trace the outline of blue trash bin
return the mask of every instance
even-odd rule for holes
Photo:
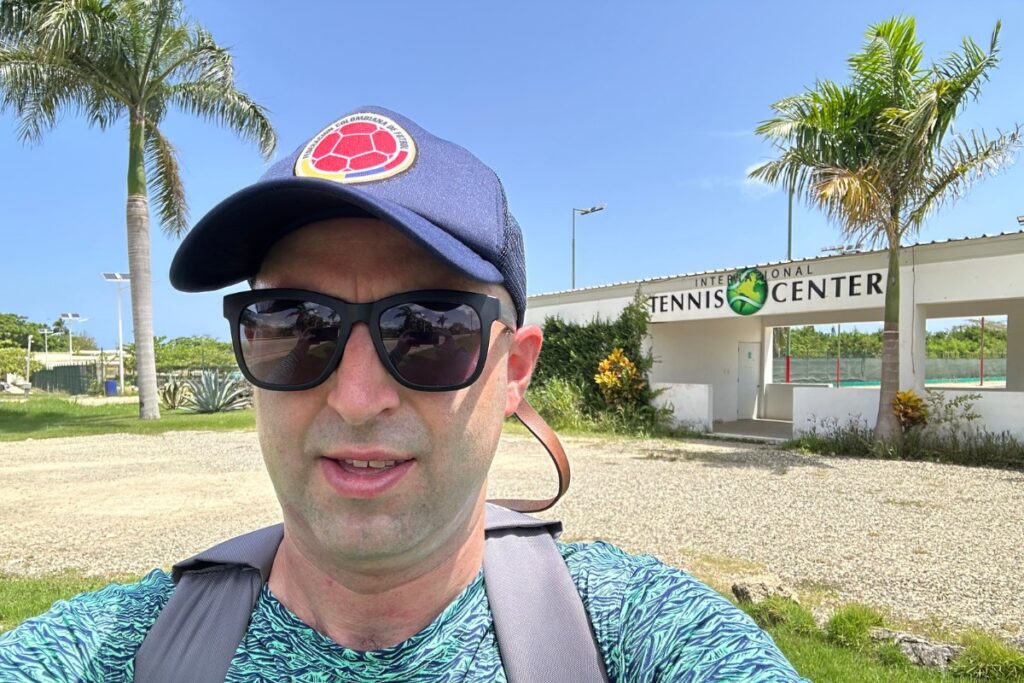
[[[104,383],[104,394],[109,397],[117,395],[117,380],[106,380]]]

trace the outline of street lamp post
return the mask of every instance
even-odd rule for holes
[[[39,330],[44,339],[44,369],[49,369],[48,360],[48,337],[56,332],[54,330],[48,327],[44,327]]]
[[[572,211],[572,273],[571,288],[575,290],[575,220],[577,213],[581,216],[604,210],[606,207],[605,203],[585,209],[573,208]]]
[[[28,334],[27,341],[26,368],[26,372],[25,379],[27,382],[31,382],[31,378],[30,369],[32,342],[33,336]]]
[[[69,356],[73,357],[73,333],[70,324],[73,323],[83,323],[89,319],[83,318],[77,313],[64,313],[59,317],[66,322],[69,338]]]
[[[124,364],[123,341],[122,306],[121,294],[123,286],[126,282],[130,282],[130,273],[112,273],[108,272],[102,274],[104,281],[117,283],[118,330],[119,383],[120,395],[124,396]]]

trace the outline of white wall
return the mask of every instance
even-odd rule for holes
[[[651,324],[652,352],[656,361],[651,373],[651,383],[707,384],[712,386],[713,416],[714,421],[731,421],[737,419],[737,379],[736,374],[740,341],[761,342],[761,322],[754,317],[746,318],[736,316],[730,319]]]
[[[1024,439],[1024,392],[1014,391],[997,391],[973,392],[981,394],[981,398],[974,403],[973,411],[981,416],[974,424],[976,427],[992,433],[998,433],[1006,431],[1018,439]],[[950,399],[960,394],[967,393],[973,393],[970,389],[941,390]]]
[[[832,421],[838,421],[839,426],[844,426],[851,421],[867,423],[868,428],[873,428],[876,420],[879,400],[879,387],[845,387],[835,388],[822,386],[802,385],[793,388],[793,435],[809,431],[817,424],[818,429]]]
[[[671,404],[673,408],[673,414],[678,425],[697,431],[711,432],[713,427],[713,386],[704,384],[664,383],[651,383],[654,390],[662,389],[666,390],[655,399],[655,404],[659,406]]]
[[[765,419],[786,420],[792,420],[794,415],[793,406],[793,388],[798,387],[829,388],[832,384],[774,383],[769,383],[765,385],[764,400],[764,406],[761,417]]]
[[[868,428],[874,428],[877,415],[879,391],[878,387],[852,387],[833,389],[808,386],[797,386],[793,392],[793,435],[809,430],[816,422],[820,430],[823,420],[837,420],[841,426],[852,420],[865,423]],[[973,423],[975,427],[993,433],[1007,432],[1019,439],[1024,439],[1024,392],[1013,392],[1001,390],[985,391],[973,391],[969,389],[944,389],[939,391],[949,398],[965,393],[978,393],[981,397],[973,404],[973,411],[981,417]]]

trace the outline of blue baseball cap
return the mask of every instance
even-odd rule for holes
[[[342,116],[274,165],[255,183],[224,199],[200,220],[181,243],[170,267],[170,281],[175,288],[185,292],[211,291],[253,278],[268,251],[280,238],[312,222],[340,217],[373,217],[385,221],[458,272],[481,282],[504,285],[513,300],[521,326],[526,306],[525,259],[521,229],[509,211],[503,186],[494,171],[465,149],[449,141],[434,136],[404,116],[380,107],[366,106]]]

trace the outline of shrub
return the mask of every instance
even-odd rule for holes
[[[158,390],[159,399],[163,408],[169,410],[174,410],[182,408],[186,405],[191,396],[188,383],[179,379],[172,375],[168,379]]]
[[[860,650],[868,647],[871,643],[869,632],[871,628],[883,625],[884,619],[874,608],[861,604],[854,603],[842,607],[835,612],[826,625],[825,631],[828,639],[835,644]]]
[[[951,664],[950,669],[951,673],[981,680],[1006,681],[1017,681],[1024,680],[1024,655],[1011,648],[996,638],[982,633],[974,633],[966,635],[963,642],[966,648]]]
[[[979,414],[973,411],[974,403],[981,399],[981,394],[973,393],[957,393],[953,398],[949,398],[947,393],[930,389],[926,389],[927,400],[929,412],[929,421],[933,428],[948,431],[970,431],[974,422],[980,418]]]
[[[928,407],[924,399],[911,389],[900,391],[893,400],[891,406],[901,426],[903,433],[915,428],[923,427],[928,422]]]
[[[614,348],[610,354],[598,364],[598,373],[593,377],[605,402],[613,406],[622,406],[633,405],[639,402],[642,396],[645,382],[635,364],[626,356],[621,348]]]
[[[607,404],[594,380],[595,369],[617,347],[636,367],[638,375],[645,384],[638,401],[645,402],[650,400],[646,378],[654,362],[650,354],[643,352],[650,318],[649,308],[639,288],[632,302],[613,321],[596,318],[587,324],[570,323],[556,317],[548,317],[544,323],[544,343],[533,377],[534,384],[542,386],[555,378],[565,379],[582,389],[583,404],[586,410],[595,415],[605,409]]]
[[[191,396],[183,409],[192,412],[209,413],[242,409],[250,405],[245,384],[214,371],[203,371],[198,379],[189,380],[188,385]]]
[[[0,375],[5,375],[11,373],[23,376],[26,370],[26,349],[16,348],[0,348]],[[43,369],[43,365],[35,361],[30,361],[30,374],[37,372]]]
[[[583,389],[566,379],[557,377],[540,386],[531,386],[526,397],[530,403],[554,430],[583,430],[593,426],[585,414],[583,402]]]

